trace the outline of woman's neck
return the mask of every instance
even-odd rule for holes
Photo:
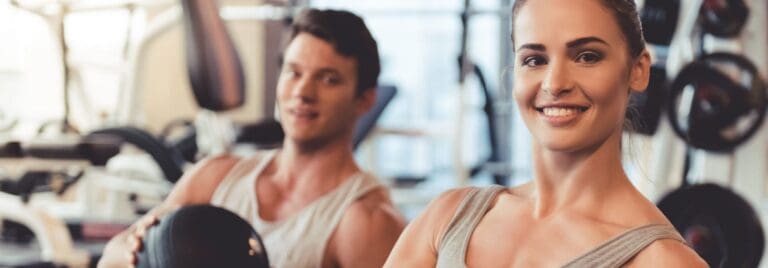
[[[543,218],[562,209],[571,209],[591,211],[600,206],[610,195],[623,192],[633,187],[623,170],[621,159],[621,132],[619,131],[594,148],[582,150],[578,152],[559,152],[547,150],[539,145],[534,145],[533,159],[534,165],[534,188],[533,195],[535,202],[534,217]]]

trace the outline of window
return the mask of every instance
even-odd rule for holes
[[[356,1],[332,0],[311,1],[311,7],[345,9],[362,16],[378,43],[382,61],[382,72],[379,80],[380,84],[390,84],[398,87],[398,95],[389,105],[379,122],[384,134],[379,135],[368,145],[373,147],[371,151],[365,152],[365,147],[359,155],[360,161],[382,178],[405,176],[428,177],[430,182],[443,185],[435,191],[456,186],[455,159],[456,151],[454,145],[459,114],[459,99],[463,99],[464,103],[461,160],[467,168],[480,164],[490,153],[487,120],[483,110],[485,102],[477,77],[470,74],[463,93],[458,87],[458,61],[462,25],[460,15],[464,2],[459,0],[409,1],[387,1],[365,0]],[[501,92],[499,88],[501,77],[510,56],[503,53],[509,44],[508,17],[498,0],[484,0],[472,2],[473,8],[482,12],[471,17],[468,41],[469,56],[481,69],[490,91],[495,97],[497,108],[506,106],[506,112],[499,115],[499,136],[514,142],[507,148],[513,148],[515,158],[522,161],[513,165],[508,161],[501,165],[506,169],[512,166],[522,172],[514,172],[514,183],[530,178],[528,170],[530,154],[528,134],[523,127],[512,128],[508,126],[523,126],[519,119],[512,119],[511,95],[507,83]],[[491,182],[489,173],[483,173],[470,183],[487,184]],[[429,136],[385,134],[391,132],[411,134],[424,134]],[[508,134],[513,129],[522,133]]]
[[[28,10],[24,10],[5,4],[0,4],[0,34],[11,37],[0,43],[0,121],[7,122],[16,121],[17,125],[11,130],[14,135],[28,137],[34,135],[41,125],[62,120],[64,116],[64,93],[63,62],[57,25],[54,16],[46,17]],[[64,22],[69,55],[67,60],[70,68],[69,80],[71,113],[70,119],[78,126],[86,128],[99,122],[103,115],[110,113],[116,106],[118,89],[123,62],[122,51],[126,39],[125,30],[129,22],[128,11],[116,9],[107,11],[75,13],[67,16]]]

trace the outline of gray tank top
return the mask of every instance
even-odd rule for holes
[[[466,253],[470,238],[477,225],[489,209],[497,194],[506,189],[500,186],[492,186],[485,188],[472,188],[465,198],[461,201],[448,226],[438,247],[438,253],[436,267],[445,268],[465,268]],[[664,239],[672,239],[685,243],[683,239],[673,226],[658,224],[650,224],[631,229],[607,241],[599,246],[567,263],[563,267],[575,268],[580,267],[599,268],[620,267],[631,259],[654,241]]]
[[[215,190],[211,200],[211,204],[229,209],[249,222],[260,235],[264,243],[272,267],[285,267],[298,268],[321,267],[327,244],[333,232],[345,213],[347,207],[364,195],[372,190],[383,186],[371,175],[364,173],[357,173],[330,192],[322,196],[291,216],[277,221],[269,221],[262,219],[259,215],[259,208],[255,191],[256,182],[261,173],[274,156],[276,151],[261,152],[252,158],[243,159],[236,164]]]

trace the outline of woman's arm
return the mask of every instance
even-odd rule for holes
[[[437,259],[438,247],[444,233],[460,202],[469,192],[470,188],[462,188],[449,191],[440,195],[440,196],[431,202],[424,212],[408,225],[397,241],[384,267],[435,267]]]

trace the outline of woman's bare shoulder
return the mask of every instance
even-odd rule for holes
[[[429,242],[435,251],[442,234],[446,231],[450,222],[463,199],[475,188],[471,187],[463,187],[446,191],[431,201],[422,213],[410,224],[412,229],[420,230],[417,233],[424,235],[428,235]]]
[[[665,239],[654,242],[636,256],[626,267],[708,267],[707,263],[691,248],[685,244],[679,241],[670,239]]]
[[[474,188],[466,187],[449,190],[441,194],[436,198],[432,200],[423,212],[411,222],[408,225],[400,236],[391,253],[384,267],[434,267],[435,265],[440,237],[447,229],[454,214],[461,202]]]
[[[426,223],[430,226],[442,226],[447,225],[461,202],[473,189],[472,187],[464,187],[462,188],[458,188],[446,191],[430,202],[420,217],[422,222]],[[442,224],[433,225],[440,222]]]

